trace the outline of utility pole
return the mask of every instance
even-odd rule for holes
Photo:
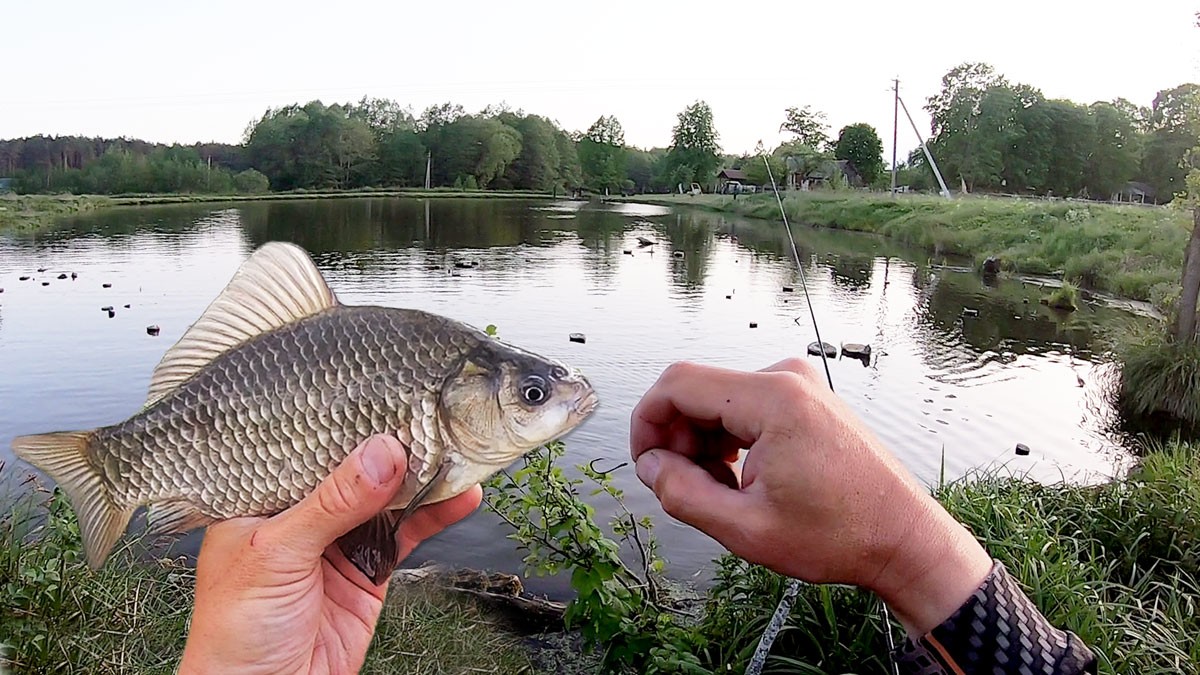
[[[898,92],[899,82],[898,77],[894,81],[894,114],[893,137],[893,152],[891,170],[891,193],[895,197],[897,189],[897,158],[898,124],[899,100]]]
[[[938,181],[941,191],[941,195],[949,200],[953,197],[948,189],[938,166],[927,146],[925,140],[920,133],[908,110],[906,105],[900,100],[907,118],[911,125],[915,134],[920,142],[922,150],[927,160],[930,164]]]
[[[431,151],[427,151],[427,165],[425,175],[425,189],[428,190],[430,189],[431,177]]]

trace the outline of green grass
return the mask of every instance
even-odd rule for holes
[[[1052,308],[1067,311],[1074,311],[1078,308],[1079,292],[1078,287],[1069,282],[1064,282],[1062,285],[1054,289],[1042,299],[1043,303]]]
[[[1058,485],[1043,486],[1015,477],[992,473],[972,476],[937,489],[936,496],[1020,582],[1052,623],[1076,633],[1099,654],[1101,673],[1200,673],[1200,464],[1194,447],[1179,444],[1153,451],[1127,479],[1098,487]],[[889,673],[878,606],[869,595],[853,588],[805,587],[769,662],[775,673]],[[740,673],[785,585],[782,577],[731,558],[725,558],[702,625],[708,666]]]
[[[1157,418],[1161,425],[1169,419],[1191,431],[1200,430],[1200,344],[1188,341],[1180,343],[1172,338],[1164,325],[1156,325],[1152,329],[1131,327],[1114,340],[1112,360],[1120,367],[1111,393],[1115,404],[1124,414],[1142,418]]]
[[[1200,445],[1174,443],[1153,449],[1127,477],[1102,486],[1043,485],[999,472],[980,473],[938,488],[934,494],[1018,580],[1053,624],[1077,633],[1099,656],[1102,673],[1200,673]],[[62,497],[51,499],[47,518],[36,519],[20,508],[0,518],[0,636],[14,645],[10,665],[19,672],[170,672],[181,651],[194,580],[189,569],[171,561],[136,563],[128,543],[102,571],[93,573],[82,563],[74,517]],[[392,589],[364,673],[531,672],[529,657],[510,634],[481,608],[431,588]],[[773,650],[768,672],[814,675],[854,672],[864,675],[889,673],[884,634],[876,600],[864,591],[838,586],[806,586]],[[717,579],[685,645],[709,673],[742,671],[787,582],[781,576],[726,555],[720,562]]]
[[[1032,200],[966,196],[951,201],[927,195],[901,195],[895,198],[885,194],[842,191],[790,193],[784,198],[785,209],[792,223],[876,233],[924,248],[938,255],[958,255],[973,258],[977,266],[988,256],[998,256],[1005,271],[1032,274],[1061,274],[1080,285],[1166,306],[1178,287],[1183,252],[1192,223],[1187,213],[1176,208],[1110,205],[1101,203]],[[733,198],[721,195],[636,197],[631,199],[669,205],[690,205],[762,219],[779,219],[779,210],[773,194],[758,194]]]
[[[0,518],[0,643],[7,643],[7,649],[0,649],[0,673],[7,667],[22,673],[173,673],[182,653],[193,600],[194,571],[179,561],[138,559],[138,538],[127,538],[102,569],[93,573],[86,565],[80,547],[77,523],[66,500],[57,492],[48,500],[44,491],[26,497]],[[529,658],[517,640],[480,606],[459,596],[424,585],[395,585],[390,591],[363,673],[531,673]]]
[[[58,218],[112,205],[115,201],[106,197],[84,196],[58,196],[36,195],[21,196],[15,195],[0,195],[0,232],[9,231],[27,232],[43,229],[52,225]]]

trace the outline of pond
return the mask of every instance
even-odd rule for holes
[[[630,204],[478,199],[353,199],[125,208],[97,212],[41,234],[0,236],[0,455],[9,485],[18,485],[30,469],[13,459],[9,442],[15,435],[107,425],[122,420],[141,407],[154,364],[221,289],[250,250],[270,240],[294,241],[309,250],[344,303],[422,308],[480,326],[496,323],[503,339],[576,365],[588,374],[603,400],[596,414],[567,438],[569,460],[606,469],[628,459],[628,416],[635,402],[670,362],[686,359],[751,370],[803,352],[814,336],[782,225],[698,211]],[[796,234],[817,318],[826,342],[871,344],[870,362],[842,358],[829,363],[837,390],[918,477],[930,485],[987,466],[1044,480],[1101,480],[1117,471],[1130,455],[1113,426],[1096,361],[1103,329],[1138,318],[1120,309],[1092,303],[1069,315],[1039,305],[1044,289],[1016,280],[985,282],[977,275],[879,237],[800,227]],[[416,551],[406,564],[430,561],[519,572],[521,557],[493,516],[482,511]],[[613,474],[635,512],[652,514],[672,577],[703,581],[719,546],[664,515],[627,465]],[[195,553],[199,532],[173,543],[173,552]],[[1013,454],[1017,442],[1032,449],[1028,457]],[[534,587],[557,594],[561,581]],[[586,344],[568,341],[570,333],[585,333]],[[471,269],[455,269],[455,261],[477,261]],[[639,247],[638,236],[655,240],[654,246]],[[160,336],[147,335],[149,324],[161,326]]]

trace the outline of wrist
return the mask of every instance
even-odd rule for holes
[[[876,577],[866,586],[879,595],[896,616],[911,637],[924,635],[947,619],[967,601],[991,573],[994,561],[971,533],[947,512],[929,495],[921,494],[907,526],[895,530],[898,535],[886,544],[881,552],[881,559],[885,561]]]

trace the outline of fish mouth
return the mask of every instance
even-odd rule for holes
[[[573,406],[572,412],[581,419],[585,418],[593,412],[599,404],[599,398],[594,390],[589,388],[584,391],[583,395],[576,400]]]

